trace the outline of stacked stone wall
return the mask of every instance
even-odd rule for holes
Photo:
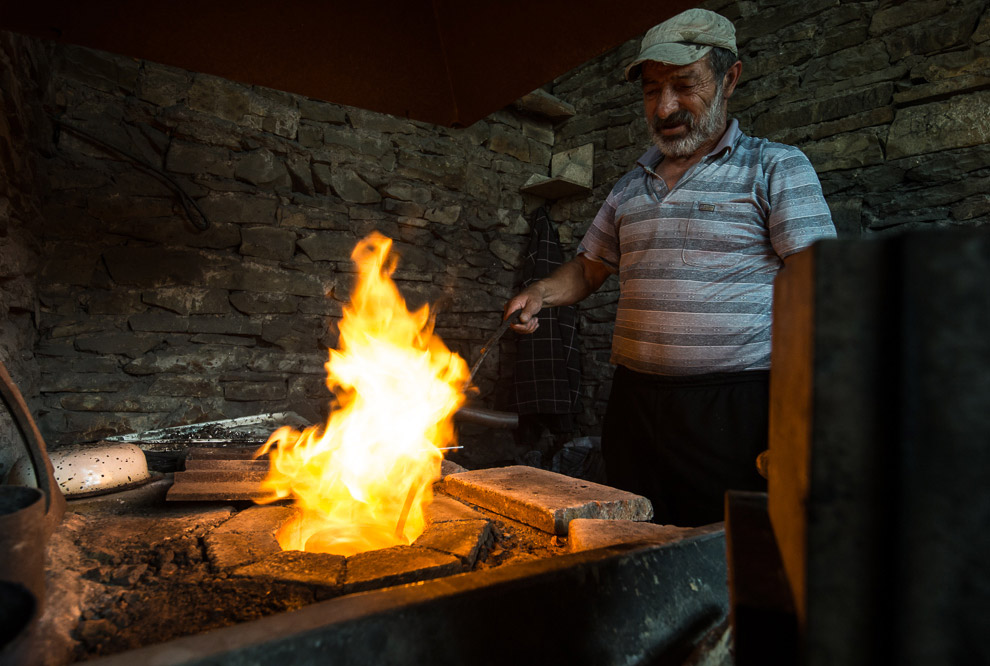
[[[816,167],[839,234],[851,236],[955,225],[986,225],[990,218],[990,6],[985,0],[926,0],[851,2],[836,0],[787,1],[779,0],[730,1],[714,0],[700,4],[735,21],[744,75],[728,107],[746,133],[801,147]],[[557,129],[555,151],[592,143],[595,147],[594,193],[554,203],[550,217],[560,224],[570,257],[612,185],[649,146],[639,86],[623,81],[623,67],[638,54],[641,36],[558,78],[547,89],[576,108],[577,114]],[[608,348],[617,289],[614,278],[582,308],[581,329],[585,350],[587,410],[601,415],[609,387]]]
[[[50,124],[34,120],[44,116],[43,105],[50,95],[46,50],[39,45],[7,33],[0,33],[0,358],[27,401],[36,407],[39,395],[40,373],[34,350],[38,336],[39,317],[36,284],[40,263],[40,213],[45,186],[45,176],[41,155],[50,148]],[[6,409],[0,408],[0,479],[25,449]]]
[[[529,217],[541,200],[520,195],[520,186],[534,173],[548,172],[553,138],[550,122],[505,109],[466,129],[447,129],[81,48],[55,48],[56,121],[61,128],[55,152],[47,162],[52,186],[44,211],[44,265],[39,284],[43,331],[36,351],[41,370],[41,428],[57,444],[159,427],[287,410],[322,420],[330,402],[324,366],[356,274],[349,256],[359,239],[376,230],[393,239],[400,260],[394,277],[411,308],[436,303],[436,332],[471,364],[500,322],[502,305],[514,291],[529,235]],[[512,337],[507,335],[503,354],[489,354],[476,379],[480,391],[471,398],[485,407],[510,408],[511,384],[496,382],[499,375],[511,378]],[[460,458],[474,465],[512,458],[512,432],[466,427],[471,447]],[[194,206],[186,211],[174,188],[181,188],[209,220],[205,231]]]

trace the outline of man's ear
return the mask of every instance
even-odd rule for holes
[[[724,98],[730,98],[734,90],[740,79],[742,70],[742,62],[737,60],[727,71],[724,77],[723,82]]]

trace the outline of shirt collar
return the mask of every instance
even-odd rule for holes
[[[741,133],[737,119],[732,119],[716,146],[707,154],[704,159],[709,159],[720,155],[723,151],[727,151],[731,152]],[[659,148],[655,146],[651,146],[637,161],[638,166],[651,170],[657,166],[662,158]]]

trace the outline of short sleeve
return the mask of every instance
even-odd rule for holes
[[[835,228],[816,173],[808,158],[798,148],[788,147],[772,160],[766,170],[770,208],[768,226],[771,244],[778,255],[783,258],[808,247],[817,240],[835,237]]]
[[[590,259],[603,262],[613,274],[618,271],[620,255],[620,247],[618,230],[616,220],[615,190],[613,189],[599,210],[595,218],[578,247],[578,254],[584,254]]]

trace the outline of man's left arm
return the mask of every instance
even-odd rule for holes
[[[768,199],[770,203],[769,230],[771,243],[775,251],[786,262],[787,257],[810,246],[817,240],[835,237],[836,232],[817,174],[807,157],[798,149],[790,147],[768,165],[767,172]]]

